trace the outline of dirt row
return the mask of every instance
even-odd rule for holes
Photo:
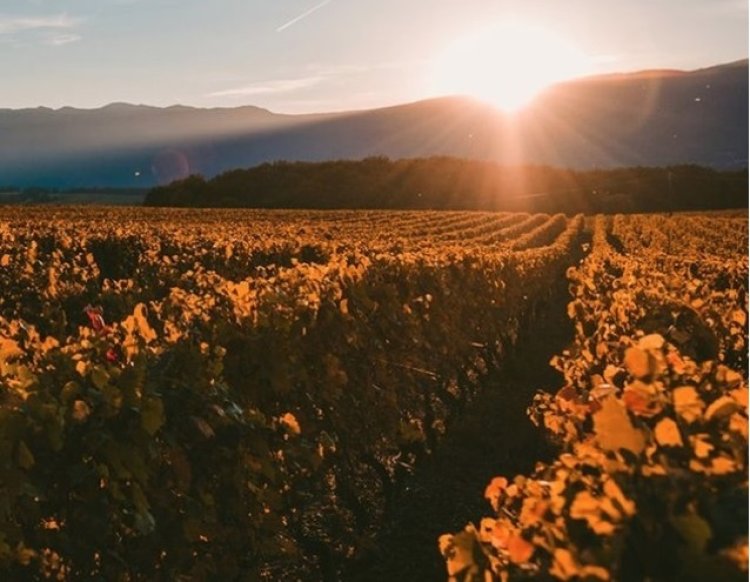
[[[514,351],[501,367],[488,373],[482,393],[453,425],[435,453],[421,464],[398,494],[376,538],[346,565],[338,579],[353,582],[440,581],[446,579],[445,565],[437,546],[438,535],[459,531],[468,523],[490,513],[491,509],[482,494],[492,477],[500,475],[511,476],[532,471],[536,462],[551,459],[552,451],[540,432],[529,421],[525,411],[537,389],[556,391],[561,385],[563,376],[548,365],[552,356],[559,353],[573,340],[573,327],[565,312],[569,298],[566,279],[562,276],[554,285],[549,301],[536,306],[535,313]]]

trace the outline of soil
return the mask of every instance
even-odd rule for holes
[[[419,466],[400,493],[387,516],[378,536],[368,550],[355,558],[345,568],[341,580],[354,582],[443,581],[447,578],[444,561],[438,550],[437,539],[441,534],[458,532],[469,523],[491,515],[491,509],[484,497],[484,489],[494,476],[511,477],[530,472],[538,461],[549,460],[553,451],[540,432],[528,419],[526,411],[536,390],[556,391],[562,384],[562,375],[549,365],[549,361],[573,340],[573,327],[565,312],[569,298],[566,279],[557,280],[550,302],[538,307],[536,315],[519,341],[514,352],[499,369],[491,371],[481,394],[452,426],[434,454]]]

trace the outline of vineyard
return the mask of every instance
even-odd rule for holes
[[[530,420],[548,435],[557,452],[525,477],[497,476],[485,489],[493,515],[439,540],[448,576],[460,581],[550,576],[562,579],[663,579],[666,571],[741,576],[747,560],[747,218],[730,214],[572,217],[541,214],[431,211],[231,211],[135,209],[0,209],[0,573],[4,579],[229,580],[335,580],[374,543],[412,475],[435,453],[470,406],[482,403],[487,378],[515,353],[566,278],[572,295],[565,298],[575,340],[551,362],[566,379],[555,393],[527,393]]]
[[[619,216],[594,219],[592,249],[586,260],[568,272],[573,297],[567,309],[575,328],[575,342],[550,362],[564,374],[564,384],[555,394],[537,393],[527,413],[560,449],[552,461],[538,463],[531,475],[497,476],[486,486],[485,495],[495,513],[457,534],[442,535],[439,543],[452,579],[479,580],[550,576],[555,579],[622,580],[746,580],[748,560],[748,447],[747,326],[748,234],[746,218],[723,216]]]

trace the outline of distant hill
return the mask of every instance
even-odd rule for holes
[[[316,161],[381,156],[404,158],[446,155],[512,164],[531,163],[583,169],[649,165],[699,164],[716,168],[746,168],[748,161],[748,60],[688,72],[663,70],[582,78],[551,87],[517,116],[508,116],[487,105],[464,97],[448,97],[371,110],[309,115],[282,115],[255,107],[204,109],[181,106],[160,108],[115,103],[96,110],[42,108],[0,111],[0,186],[83,187],[148,187],[197,173],[210,177],[231,169],[254,166],[272,160]]]

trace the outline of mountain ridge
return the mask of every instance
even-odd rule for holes
[[[527,107],[512,116],[469,96],[447,96],[363,110],[288,115],[252,105],[229,108],[200,108],[183,105],[164,107],[116,103],[93,109],[61,108],[0,109],[0,185],[56,187],[149,187],[196,173],[210,177],[229,170],[277,160],[318,161],[329,159],[359,159],[374,155],[395,158],[446,155],[511,164],[530,163],[576,168],[613,167],[694,163],[719,168],[747,167],[748,60],[744,59],[691,71],[642,71],[585,77],[557,84],[540,93]]]
[[[410,101],[402,103],[359,109],[348,109],[337,111],[311,112],[301,113],[286,113],[251,104],[246,104],[235,106],[220,106],[204,107],[182,103],[175,103],[163,106],[123,101],[110,102],[94,107],[79,107],[67,105],[59,107],[40,106],[16,108],[0,107],[0,112],[18,112],[43,110],[55,112],[60,111],[75,111],[88,112],[120,107],[137,109],[158,110],[183,110],[200,111],[255,110],[276,115],[300,116],[342,114],[365,111],[381,110],[404,105],[442,99],[459,98],[482,101],[469,95],[457,94],[449,94]],[[594,74],[577,77],[557,82],[547,87],[544,91],[559,85],[597,79],[648,77],[662,75],[686,75],[736,67],[747,67],[750,59],[744,58],[713,65],[691,69],[657,68]]]

